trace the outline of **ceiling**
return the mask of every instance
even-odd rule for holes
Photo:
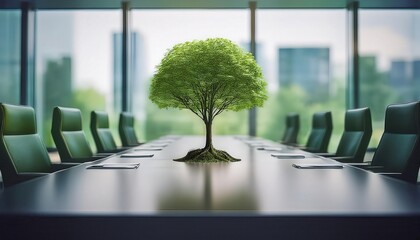
[[[30,2],[33,7],[37,9],[116,9],[120,8],[122,2],[128,2],[131,8],[152,9],[171,8],[202,8],[206,9],[217,8],[215,9],[226,8],[230,9],[235,8],[247,8],[249,4],[249,0],[26,0],[26,2]],[[349,2],[354,2],[354,0],[256,0],[258,8],[345,8]],[[360,8],[377,8],[381,9],[394,8],[404,9],[411,8],[420,8],[420,0],[358,0]],[[0,0],[0,9],[15,9],[19,8],[22,1],[18,0]]]

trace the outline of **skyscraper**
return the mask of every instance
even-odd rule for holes
[[[391,65],[389,75],[389,80],[392,87],[401,88],[405,88],[410,86],[412,82],[412,62],[410,61],[398,60],[393,60],[392,62],[391,60]]]
[[[403,102],[419,100],[418,99],[420,96],[420,89],[419,91],[420,83],[420,60],[406,61],[408,60],[394,60],[391,62],[391,66],[389,75],[389,79],[391,87],[396,88],[400,92],[399,101]]]
[[[53,113],[53,108],[57,106],[70,107],[72,104],[72,61],[70,57],[62,57],[57,59],[48,59],[46,63],[45,70],[43,77],[43,92],[47,94],[43,97],[43,108],[44,124],[43,128],[44,142],[45,140],[48,147],[53,145],[50,133],[52,113]]]
[[[41,103],[36,105],[37,117],[42,120],[38,123],[44,141],[48,147],[54,146],[51,136],[51,123],[53,108],[57,106],[67,107],[72,106],[74,77],[73,67],[74,61],[74,44],[73,40],[74,32],[74,14],[70,12],[57,13],[53,12],[47,12],[49,13],[37,14],[37,33],[36,40],[37,44],[36,63],[36,86],[37,94],[36,102]],[[53,29],[58,31],[51,31]]]
[[[330,52],[329,48],[314,48],[305,47],[301,48],[279,48],[278,52],[279,56],[279,86],[282,87],[293,85],[301,86],[305,91],[315,93],[310,95],[314,97],[318,100],[327,100],[329,95],[330,73]]]
[[[72,103],[72,61],[70,57],[63,57],[58,59],[49,59],[47,62],[45,71],[43,76],[44,82],[44,92],[48,94],[44,98],[45,113],[47,117],[52,115],[52,111],[55,106],[70,106]],[[55,89],[52,92],[51,89]]]

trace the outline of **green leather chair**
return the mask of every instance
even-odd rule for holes
[[[122,143],[123,147],[131,147],[140,145],[142,143],[139,143],[135,132],[134,125],[134,116],[131,114],[127,112],[122,112],[121,114],[120,112],[119,123],[119,133]]]
[[[332,117],[331,112],[327,112],[319,112],[313,114],[312,123],[312,128],[306,145],[303,150],[315,153],[324,153],[328,151],[328,145],[331,137],[333,125],[332,127]]]
[[[420,101],[410,103],[389,105],[386,110],[385,119],[385,129],[374,155],[370,165],[356,164],[353,165],[375,172],[398,178],[413,183],[417,182],[418,173],[420,165]]]
[[[283,137],[281,141],[282,144],[291,145],[296,145],[297,143],[297,139],[299,131],[300,125],[299,114],[295,113],[291,113],[286,116],[286,129],[284,133]]]
[[[45,146],[39,135],[37,134],[35,113],[33,108],[25,106],[18,106],[0,103],[0,169],[2,173],[4,184],[6,187],[26,180],[45,175],[54,171],[63,169],[76,165],[72,164],[52,164]]]
[[[95,111],[91,111],[91,122],[90,126],[91,130],[97,149],[99,153],[114,153],[122,151],[126,149],[117,148],[115,141],[109,128],[109,120],[107,112]]]
[[[75,108],[55,107],[53,111],[52,126],[51,133],[56,146],[60,156],[62,162],[83,162],[96,160],[101,158],[103,156],[93,156],[93,153],[87,140],[82,128],[82,116],[80,110]]]
[[[329,157],[341,162],[350,163],[362,163],[372,134],[372,126],[371,113],[369,108],[361,108],[357,109],[347,110],[345,116],[345,128],[340,140],[337,150],[335,154],[317,154],[325,157]]]

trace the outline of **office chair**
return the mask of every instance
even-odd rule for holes
[[[286,129],[284,133],[283,137],[281,141],[282,144],[291,145],[296,145],[297,143],[297,138],[299,131],[300,126],[299,123],[299,114],[295,113],[291,113],[286,116]]]
[[[313,114],[312,123],[312,128],[308,140],[306,144],[302,149],[309,152],[318,153],[327,152],[329,142],[331,137],[333,125],[332,127],[332,117],[331,112],[319,112]]]
[[[98,153],[114,153],[123,151],[128,148],[117,148],[115,141],[109,128],[109,123],[108,114],[105,112],[95,111],[91,111],[91,122],[90,127],[97,149]]]
[[[94,156],[82,128],[82,116],[80,110],[75,108],[55,107],[53,111],[52,126],[51,130],[52,136],[60,156],[61,162],[83,162],[97,160],[105,156]]]
[[[64,163],[58,164],[52,164],[45,146],[37,132],[36,125],[35,113],[33,108],[25,106],[18,106],[1,103],[0,108],[0,169],[2,173],[4,184],[6,187],[26,180],[45,175],[52,172],[74,166],[75,164]]]
[[[119,133],[122,143],[123,147],[131,147],[140,145],[142,143],[139,143],[135,132],[134,125],[134,116],[131,114],[127,112],[122,112],[121,114],[120,112],[119,123]]]
[[[389,105],[386,110],[385,119],[385,129],[374,155],[370,165],[358,164],[351,164],[367,170],[397,178],[410,182],[416,182],[420,165],[420,141],[419,137],[420,131],[420,101],[410,103]]]
[[[335,160],[346,163],[362,163],[372,134],[372,123],[370,109],[368,108],[362,108],[358,109],[347,110],[345,114],[345,128],[340,140],[337,150],[335,154],[327,154],[319,153],[318,155],[335,159]]]

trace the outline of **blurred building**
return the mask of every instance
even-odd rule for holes
[[[315,48],[303,47],[301,48],[279,48],[278,53],[279,59],[278,65],[279,81],[279,86],[283,87],[292,85],[296,85],[308,92],[311,92],[311,96],[315,97],[319,100],[327,100],[329,95],[330,81],[330,48]]]
[[[393,60],[392,62],[391,60],[391,65],[389,75],[390,86],[398,88],[403,88],[407,87],[411,84],[412,80],[412,62],[410,61],[398,60]]]

